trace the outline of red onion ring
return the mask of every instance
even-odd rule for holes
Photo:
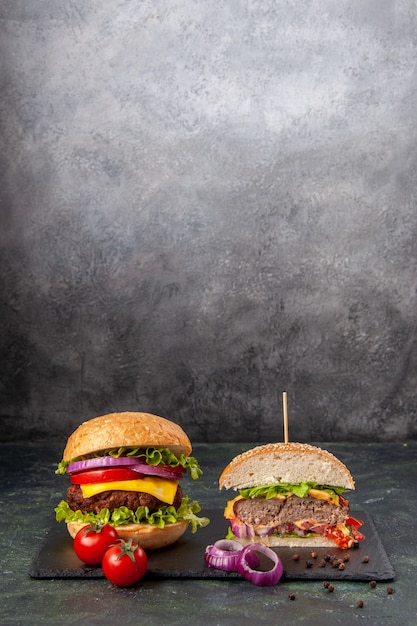
[[[243,547],[238,541],[226,539],[222,539],[215,542],[214,547],[217,552],[240,552]]]
[[[237,571],[237,563],[242,546],[236,541],[223,539],[216,542],[212,545],[207,546],[205,552],[204,559],[208,566],[225,571]]]
[[[129,466],[129,468],[134,470],[143,475],[151,475],[158,476],[162,478],[177,480],[181,479],[183,473],[173,470],[174,471],[169,470],[164,467],[153,466],[145,464],[141,464],[139,465]]]
[[[277,554],[270,548],[261,544],[255,544],[257,543],[246,546],[241,552],[237,565],[237,571],[246,579],[253,584],[260,586],[273,586],[279,581],[283,574],[283,565]],[[252,562],[253,552],[258,552],[263,554],[273,562],[273,566],[270,570],[262,571],[253,569],[254,566]]]
[[[206,547],[204,559],[208,566],[225,571],[237,571],[238,567],[238,563],[243,547],[238,541],[224,539],[217,541],[213,544]],[[257,567],[259,564],[259,558],[254,550],[248,557],[248,563],[253,567]]]
[[[72,473],[95,468],[108,467],[129,466],[138,464],[138,459],[131,457],[122,457],[116,458],[109,456],[103,456],[70,463],[67,467],[67,473]]]
[[[71,474],[82,471],[98,468],[111,468],[124,466],[128,466],[129,468],[144,474],[159,476],[163,478],[172,479],[176,480],[181,478],[185,470],[182,468],[180,469],[156,466],[152,466],[137,458],[124,456],[116,458],[109,456],[104,456],[85,460],[72,462],[67,467],[67,473]]]

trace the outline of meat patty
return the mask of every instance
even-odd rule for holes
[[[319,523],[326,523],[333,525],[344,522],[349,515],[349,504],[343,504],[340,506],[336,506],[325,500],[316,499],[309,496],[302,498],[293,495],[283,500],[276,498],[267,499],[263,497],[239,500],[234,505],[234,512],[241,521],[251,525],[264,525],[273,526],[278,528],[288,523],[303,519],[313,520]]]
[[[131,510],[135,510],[141,506],[147,506],[151,513],[157,510],[167,504],[149,494],[142,492],[116,490],[112,491],[106,491],[88,498],[84,498],[81,487],[74,484],[69,487],[67,491],[67,501],[70,508],[75,511],[80,510],[84,513],[92,512],[97,513],[106,507],[111,512],[120,507],[124,506]],[[173,505],[176,509],[180,506],[182,499],[182,488],[178,486]]]

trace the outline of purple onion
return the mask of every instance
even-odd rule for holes
[[[260,544],[253,543],[247,546],[241,551],[237,566],[237,571],[246,579],[253,584],[260,586],[273,586],[279,581],[283,574],[283,565],[277,554],[272,549]],[[253,553],[257,552],[263,554],[272,561],[273,565],[271,569],[263,571],[252,569],[257,566],[253,564]]]
[[[138,458],[123,456],[116,458],[109,456],[104,456],[85,460],[72,462],[67,467],[67,473],[71,474],[83,471],[99,468],[106,468],[127,467],[141,474],[160,476],[164,478],[176,480],[180,479],[185,470],[168,469],[165,465],[164,467],[150,465]]]
[[[207,546],[205,551],[204,558],[206,564],[210,567],[224,571],[238,571],[238,562],[243,549],[243,547],[238,541],[223,539],[216,542],[212,545]],[[248,564],[252,567],[257,567],[259,564],[259,559],[255,551],[246,556]]]

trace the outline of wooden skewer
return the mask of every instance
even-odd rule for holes
[[[288,444],[288,421],[287,400],[287,393],[285,392],[284,391],[282,395],[283,399],[283,407],[284,427],[284,442]]]

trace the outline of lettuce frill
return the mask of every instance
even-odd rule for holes
[[[180,466],[189,472],[192,479],[195,480],[202,476],[202,471],[197,460],[193,457],[188,457],[183,454],[177,456],[167,448],[157,448],[149,447],[145,449],[138,447],[135,448],[121,447],[107,450],[67,461],[61,460],[55,472],[57,474],[65,475],[68,466],[72,461],[105,456],[110,456],[114,458],[125,456],[144,459],[148,465],[154,466],[163,465],[174,467]]]
[[[327,493],[332,496],[336,495],[340,495],[347,490],[341,487],[333,487],[320,485],[314,482],[304,482],[296,484],[284,483],[279,483],[248,488],[239,490],[239,494],[246,499],[257,497],[265,497],[266,499],[270,499],[279,496],[279,495],[286,496],[293,494],[301,498],[306,497],[310,489],[316,489]]]
[[[170,524],[182,521],[186,521],[190,524],[192,532],[195,533],[199,527],[206,527],[209,523],[209,519],[205,517],[198,517],[197,515],[201,510],[201,506],[196,502],[185,496],[177,510],[172,506],[164,506],[154,513],[150,513],[148,507],[144,506],[138,507],[135,511],[131,510],[126,507],[120,507],[111,512],[106,508],[97,513],[84,513],[80,510],[74,511],[70,508],[67,502],[63,500],[55,507],[56,519],[59,522],[83,522],[87,523],[92,522],[108,523],[113,526],[119,526],[134,523],[147,523],[160,528],[164,528],[166,524]]]

